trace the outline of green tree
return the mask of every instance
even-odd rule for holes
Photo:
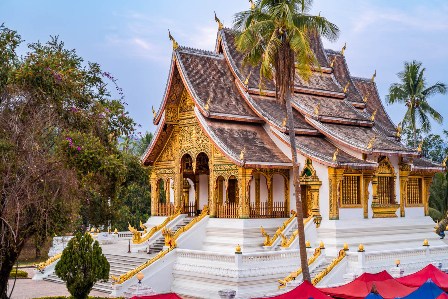
[[[110,265],[103,253],[99,243],[93,239],[89,233],[77,233],[68,243],[66,248],[63,251],[60,261],[56,264],[55,271],[56,275],[64,281],[66,282],[67,289],[75,299],[83,299],[87,298],[94,284],[98,281],[103,280],[107,280],[109,276]]]
[[[338,27],[321,16],[312,16],[308,14],[312,4],[312,0],[258,0],[249,10],[235,14],[234,27],[237,33],[236,42],[237,49],[243,53],[245,64],[260,65],[260,78],[270,80],[275,79],[277,100],[286,107],[287,115],[287,124],[289,132],[294,132],[293,116],[291,102],[291,97],[294,91],[294,80],[296,72],[305,79],[309,79],[312,74],[312,68],[317,66],[317,60],[310,46],[309,38],[311,34],[319,34],[331,40],[336,39],[339,31]],[[295,191],[301,263],[304,280],[311,281],[307,260],[304,232],[303,216],[296,146],[294,133],[289,135],[292,156],[293,172],[293,179]]]
[[[399,103],[406,104],[407,110],[402,121],[402,127],[410,127],[413,134],[413,147],[417,147],[417,131],[419,125],[422,131],[426,133],[431,129],[430,117],[440,124],[443,122],[443,116],[429,105],[428,100],[431,96],[438,94],[445,94],[447,90],[446,85],[439,82],[428,87],[425,76],[425,68],[422,67],[422,62],[413,61],[404,63],[404,70],[397,74],[401,83],[395,83],[390,86],[389,93],[386,97],[386,102],[390,104]]]
[[[101,223],[107,220],[94,218],[105,214],[108,218],[117,207],[117,194],[126,177],[126,164],[118,146],[118,137],[133,135],[134,123],[125,110],[123,99],[112,99],[108,90],[111,84],[115,90],[115,80],[110,74],[103,72],[97,63],[85,63],[75,50],[68,50],[58,38],[52,38],[46,43],[29,43],[26,55],[18,56],[16,49],[23,42],[18,33],[1,25],[0,30],[0,298],[8,298],[7,290],[9,274],[27,241],[72,230],[81,206],[91,207],[94,201],[99,213],[88,213],[87,222]]]

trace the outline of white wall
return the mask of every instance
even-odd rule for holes
[[[174,196],[175,198],[174,191],[174,180],[170,179],[169,182],[170,192],[169,190],[169,195],[170,197],[168,201],[168,199],[166,200],[173,204],[174,204]]]
[[[283,176],[278,174],[275,174],[273,177],[273,201],[276,202],[284,202],[285,200],[284,191],[285,193],[285,184]]]
[[[187,178],[187,182],[188,181],[190,185],[189,192],[189,202],[194,202],[195,200],[195,192],[194,183],[191,179]]]
[[[262,175],[260,175],[260,202],[267,202],[268,200],[268,193],[267,182],[266,178]]]
[[[200,176],[199,174],[199,207],[198,207],[201,211],[204,206],[204,205],[208,205],[208,184],[209,176],[205,174],[201,174]]]
[[[250,183],[250,203],[255,203],[255,194],[256,190],[255,185],[255,180],[253,176],[252,177]]]

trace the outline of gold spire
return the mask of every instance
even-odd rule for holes
[[[375,134],[369,141],[367,147],[367,149],[370,149],[368,150],[372,149],[377,137]]]
[[[249,1],[251,5],[251,10],[254,10],[255,9],[255,5],[253,1],[254,0],[249,0]]]
[[[223,28],[224,26],[223,25],[219,18],[217,17],[216,12],[214,12],[214,16],[215,20],[218,24],[218,30],[224,29]]]
[[[333,56],[335,57],[331,60],[330,65],[330,67],[333,68],[334,66],[334,64],[336,60],[336,56]]]
[[[344,88],[343,92],[346,93],[347,93],[349,85],[350,85],[350,81],[348,81]]]
[[[240,153],[239,158],[240,160],[244,161],[245,157],[244,157],[246,152],[246,148],[244,146],[243,149]]]
[[[287,123],[287,117],[285,117],[282,122],[282,127],[286,127]]]
[[[247,85],[249,84],[249,80],[251,76],[252,72],[252,70],[251,70],[246,78],[244,82],[244,85],[248,86]]]
[[[207,101],[206,102],[206,103],[204,107],[205,110],[208,111],[209,111],[210,107],[211,97],[211,95],[210,95]]]
[[[374,82],[377,74],[376,69],[372,77],[371,81]]]
[[[172,42],[173,48],[173,50],[175,50],[179,48],[179,45],[171,34],[170,31],[171,30],[168,30],[169,34],[169,38]]]
[[[396,137],[400,138],[401,136],[402,129],[402,125],[401,122],[400,122],[397,127],[396,130]]]
[[[343,57],[346,49],[346,45],[347,47],[346,43],[345,43],[341,51],[341,54]]]
[[[376,120],[375,119],[377,112],[377,108],[372,114],[370,119],[372,122]]]
[[[331,159],[335,162],[337,162],[337,157],[339,153],[339,149],[337,148],[333,155],[333,159]]]
[[[419,154],[420,153],[422,152],[423,140],[419,143],[417,150]]]
[[[319,115],[320,104],[318,103],[314,108],[314,113],[317,118]]]
[[[152,105],[152,109],[153,117],[156,118],[156,112],[153,106]]]

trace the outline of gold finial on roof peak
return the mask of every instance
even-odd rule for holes
[[[157,114],[154,108],[154,106],[152,106],[152,110],[153,116],[155,119]]]
[[[396,137],[400,138],[401,136],[402,128],[402,124],[401,122],[397,125],[396,132]]]
[[[374,82],[377,74],[377,73],[376,69],[374,73],[372,76],[371,81]]]
[[[369,141],[367,147],[367,149],[370,149],[368,150],[372,149],[377,137],[375,134]]]
[[[224,29],[223,28],[224,26],[223,25],[219,18],[217,17],[216,12],[214,12],[214,16],[215,20],[218,24],[218,30]]]
[[[330,63],[330,67],[333,68],[334,67],[334,63],[335,63],[337,57],[335,56],[334,56]]]
[[[418,153],[421,153],[422,151],[423,143],[423,139],[419,144],[417,149]]]
[[[171,34],[169,29],[168,28],[169,38],[172,42],[173,48],[173,50],[175,50],[179,48],[179,45]]]
[[[282,122],[282,127],[286,127],[287,123],[287,117],[285,117]]]
[[[255,5],[253,1],[254,0],[249,0],[249,1],[251,5],[251,10],[254,10],[255,9]]]
[[[333,155],[332,161],[333,160],[335,163],[337,161],[337,157],[339,153],[339,149],[337,148]]]
[[[348,81],[346,85],[344,87],[343,92],[346,93],[347,93],[350,83],[350,81]]]
[[[246,150],[246,146],[245,148],[244,146],[240,153],[239,158],[240,160],[244,161],[245,157]]]
[[[320,103],[318,103],[314,108],[314,113],[317,118],[319,115]]]
[[[372,114],[370,119],[373,123],[375,120],[375,119],[377,112],[377,108]]]
[[[344,56],[346,48],[347,48],[347,45],[346,42],[341,50],[341,52],[340,52],[342,56]]]
[[[249,84],[249,80],[251,76],[252,72],[252,70],[250,70],[250,71],[244,82],[244,86],[245,84],[247,86]]]

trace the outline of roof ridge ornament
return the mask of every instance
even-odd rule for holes
[[[173,50],[177,50],[179,47],[179,45],[171,34],[169,29],[168,28],[169,38],[172,42]]]
[[[347,47],[347,43],[346,42],[341,50],[341,52],[340,52],[343,57],[345,52],[345,51]]]
[[[211,97],[211,95],[210,95],[206,102],[205,106],[204,107],[205,110],[208,111],[209,111],[210,107]]]
[[[254,10],[255,9],[255,5],[253,1],[254,0],[249,0],[249,1],[251,5],[251,10]]]
[[[343,90],[344,93],[347,93],[349,85],[350,85],[350,81],[348,81]]]
[[[318,103],[314,108],[314,113],[316,117],[320,117],[319,116],[320,103]]]
[[[339,153],[339,148],[337,148],[333,155],[332,161],[333,160],[335,162],[337,162],[337,157]]]
[[[420,155],[422,153],[423,141],[423,139],[419,144],[417,150],[417,151]]]
[[[372,149],[377,137],[375,134],[369,141],[367,147],[367,149],[371,150]]]
[[[246,147],[244,146],[240,153],[239,158],[242,162],[243,161],[245,160]]]
[[[286,127],[287,121],[287,117],[285,117],[284,119],[283,117],[282,126],[282,127]]]
[[[250,71],[244,82],[244,85],[248,86],[250,77],[251,77],[252,71],[251,69]]]
[[[152,111],[154,119],[156,118],[156,112],[154,108],[154,106],[152,106]]]
[[[362,99],[364,103],[367,103],[368,101],[369,95],[370,97],[370,93],[366,93]]]
[[[335,63],[337,57],[335,56],[334,56],[330,63],[330,67],[333,68],[334,67],[334,63]]]
[[[373,74],[371,79],[372,83],[375,82],[375,79],[377,75],[377,71],[375,70],[374,74]]]
[[[370,119],[373,123],[375,120],[375,119],[377,112],[377,108],[372,114]]]
[[[222,30],[224,28],[223,24],[217,16],[216,12],[214,10],[214,18],[215,20],[218,24],[218,30]]]
[[[401,122],[397,125],[396,132],[395,136],[398,138],[402,137],[401,136],[402,128],[402,124]]]

